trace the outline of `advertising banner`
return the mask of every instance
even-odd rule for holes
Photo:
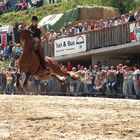
[[[83,35],[79,35],[72,37],[61,38],[56,40],[55,40],[54,44],[54,48],[55,52],[54,55],[56,56],[60,56],[72,54],[76,53],[85,52],[86,50],[86,36],[84,33]]]

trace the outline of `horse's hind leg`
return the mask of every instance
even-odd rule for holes
[[[67,78],[62,76],[56,75],[58,74],[51,73],[51,76],[56,78],[57,80],[61,82],[65,82]]]
[[[61,67],[57,61],[52,58],[48,57],[46,57],[46,61],[48,62],[48,68],[49,66],[52,70],[52,73],[54,73],[58,75],[65,76],[66,76],[66,72],[61,69]]]

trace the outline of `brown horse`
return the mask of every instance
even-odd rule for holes
[[[34,43],[33,38],[30,31],[26,29],[20,31],[20,38],[22,42],[23,46],[23,52],[19,59],[19,62],[18,62],[21,74],[22,73],[28,73],[35,76],[39,76],[41,78],[39,79],[46,80],[52,78],[50,77],[54,77],[56,78],[60,81],[65,81],[67,76],[68,76],[73,79],[77,79],[78,77],[77,75],[71,72],[67,72],[62,70],[61,67],[58,62],[51,57],[46,56],[45,59],[47,67],[49,67],[51,70],[51,72],[49,72],[46,70],[42,70],[42,67],[40,63],[39,59],[34,50]],[[24,78],[25,79],[22,82],[24,86],[25,82],[26,80],[27,82],[27,78]],[[43,51],[42,48],[43,47],[38,47],[42,50],[39,51]]]

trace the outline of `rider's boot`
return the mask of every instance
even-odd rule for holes
[[[46,66],[46,62],[44,57],[43,57],[38,49],[35,49],[35,51],[38,57],[39,57],[40,63],[42,67],[43,70],[47,70],[49,73],[50,69]]]

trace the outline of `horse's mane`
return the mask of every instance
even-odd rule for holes
[[[23,51],[28,50],[29,52],[33,50],[33,45],[34,47],[33,43],[34,45],[33,37],[34,36],[32,36],[30,31],[26,29],[26,31],[25,29],[22,33],[21,31],[20,41],[23,47]],[[23,32],[24,32],[24,33],[23,34]]]

